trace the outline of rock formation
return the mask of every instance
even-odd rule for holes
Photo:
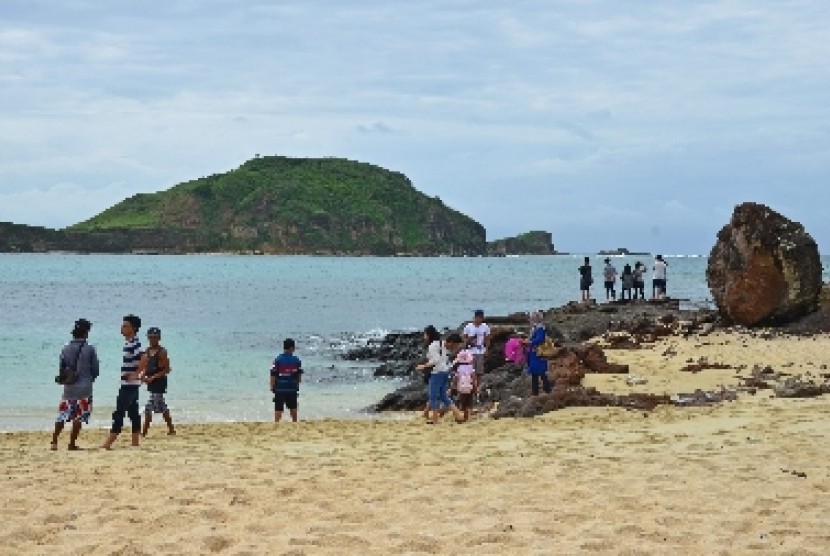
[[[710,254],[707,272],[707,280],[715,302],[723,316],[733,322],[747,326],[786,323],[813,311],[817,306],[822,285],[821,276],[822,269],[817,244],[799,223],[790,220],[766,206],[754,203],[745,203],[736,207],[730,221],[718,234],[718,239]]]

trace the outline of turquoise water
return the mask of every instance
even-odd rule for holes
[[[300,418],[364,418],[363,409],[397,386],[396,381],[371,379],[374,364],[338,360],[342,351],[392,330],[418,329],[428,324],[455,326],[469,318],[476,307],[492,315],[557,306],[579,297],[577,271],[582,256],[479,258],[351,258],[194,255],[169,256],[42,254],[0,255],[0,431],[50,428],[60,389],[53,383],[58,355],[76,318],[85,317],[94,323],[90,340],[98,349],[102,372],[95,386],[94,426],[107,427],[117,391],[122,341],[119,330],[123,315],[134,312],[143,319],[142,337],[148,326],[160,326],[174,366],[167,399],[178,422],[270,420],[273,411],[268,390],[268,369],[285,336],[295,337],[306,372],[301,395]],[[710,296],[705,283],[706,258],[669,257],[669,293],[694,305],[707,305]],[[649,257],[615,258],[617,268],[636,259],[651,265]],[[597,275],[602,258],[594,257]]]

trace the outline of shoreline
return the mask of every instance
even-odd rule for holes
[[[0,472],[6,477],[1,542],[17,554],[43,554],[67,549],[110,554],[262,554],[323,555],[410,553],[435,554],[645,554],[792,553],[821,555],[830,550],[824,507],[830,481],[825,463],[830,457],[830,397],[783,398],[760,386],[754,393],[743,391],[736,400],[694,407],[659,405],[650,411],[603,407],[570,407],[528,419],[480,417],[460,425],[447,418],[438,425],[424,425],[418,411],[396,413],[391,420],[326,419],[275,424],[269,422],[177,424],[177,434],[169,437],[157,422],[139,448],[129,447],[129,433],[122,434],[112,450],[66,451],[66,431],[57,452],[49,451],[49,431],[0,433]],[[827,374],[830,333],[804,337],[751,331],[718,330],[703,334],[670,336],[636,349],[606,349],[609,362],[630,365],[630,373],[646,379],[646,384],[627,384],[625,375],[586,375],[587,385],[618,393],[731,387],[755,365],[765,364],[791,376]],[[78,443],[87,449],[101,444],[106,431],[84,430]],[[729,368],[681,369],[700,358]]]
[[[604,408],[574,408],[533,419],[480,420],[461,425],[447,422],[429,428],[417,420],[390,422],[319,421],[281,424],[183,425],[175,437],[153,430],[141,449],[131,449],[122,437],[112,451],[49,452],[47,433],[0,434],[0,465],[6,478],[7,501],[0,541],[19,554],[40,554],[68,548],[106,554],[383,554],[394,553],[457,554],[508,553],[691,554],[753,551],[822,554],[830,548],[822,502],[830,490],[830,479],[823,463],[829,458],[830,406],[826,399],[791,400],[756,398],[706,408],[659,408],[650,413]]]

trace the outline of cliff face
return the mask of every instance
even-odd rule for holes
[[[553,243],[551,233],[542,231],[531,231],[514,237],[493,241],[487,243],[487,254],[496,256],[520,254],[547,255],[556,253]]]
[[[368,164],[339,159],[294,159],[282,157],[265,157],[252,159],[235,170],[180,184],[163,192],[135,195],[88,220],[60,231],[28,228],[29,239],[28,248],[18,241],[16,249],[0,236],[0,250],[39,250],[60,249],[103,252],[144,251],[174,252],[239,251],[259,251],[267,253],[406,255],[478,255],[486,252],[485,229],[474,220],[417,191],[405,176]]]

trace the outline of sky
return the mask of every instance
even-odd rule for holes
[[[60,228],[82,221],[137,193],[165,190],[183,181],[232,170],[254,156],[339,157],[371,163],[407,175],[416,188],[481,222],[490,241],[530,230],[548,230],[560,251],[587,252],[618,247],[670,254],[707,254],[738,203],[760,202],[801,223],[821,247],[830,243],[830,92],[830,3],[825,0],[733,0],[674,2],[650,0],[436,0],[380,1],[358,0],[166,0],[84,1],[4,0],[0,5],[0,221]]]

